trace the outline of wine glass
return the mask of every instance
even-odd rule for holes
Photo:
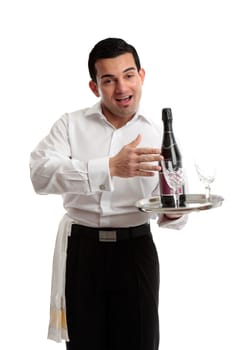
[[[182,167],[180,167],[178,163],[174,164],[172,161],[168,160],[162,160],[161,163],[162,170],[166,181],[168,185],[171,189],[173,192],[174,197],[175,201],[175,207],[178,208],[179,206],[180,189],[184,183],[184,171]]]
[[[195,168],[198,175],[200,181],[204,184],[205,190],[205,195],[206,201],[209,201],[210,200],[211,188],[210,184],[211,185],[215,179],[216,173],[216,169],[213,164],[208,161],[208,158],[205,159],[207,160],[195,160]]]

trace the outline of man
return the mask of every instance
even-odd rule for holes
[[[140,111],[139,106],[145,74],[135,48],[119,38],[108,38],[97,43],[90,53],[88,64],[91,80],[89,84],[91,91],[100,99],[95,106],[64,115],[55,123],[47,137],[41,141],[31,155],[31,178],[36,192],[40,194],[62,194],[67,213],[60,224],[55,250],[53,269],[49,338],[57,340],[66,339],[67,350],[157,350],[159,345],[158,299],[159,289],[159,262],[149,225],[150,215],[139,211],[135,206],[136,200],[157,194],[159,163],[162,158],[160,153],[161,133],[151,120]],[[168,217],[161,215],[158,219],[158,224],[165,227],[180,228],[184,225],[185,218]]]

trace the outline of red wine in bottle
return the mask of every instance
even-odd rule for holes
[[[161,149],[161,153],[163,156],[165,161],[171,161],[173,165],[177,168],[182,167],[182,157],[178,146],[176,142],[173,130],[173,123],[172,125],[173,119],[172,112],[171,108],[165,108],[162,110],[163,132],[163,137]],[[161,170],[159,174],[159,181],[161,201],[163,207],[175,207],[175,202],[174,198],[173,191],[168,184],[166,180],[162,170]],[[179,190],[180,195],[179,198],[179,206],[185,206],[185,196],[184,185]]]

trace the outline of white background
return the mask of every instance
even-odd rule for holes
[[[47,334],[52,256],[58,223],[64,212],[60,196],[39,196],[34,193],[29,178],[29,154],[41,138],[45,136],[54,122],[63,114],[92,104],[97,101],[88,88],[87,60],[89,51],[97,41],[110,36],[122,37],[136,47],[141,58],[142,65],[146,70],[146,79],[144,87],[144,103],[152,108],[155,120],[160,122],[162,107],[171,107],[174,115],[174,130],[181,143],[190,181],[190,192],[199,193],[203,190],[194,172],[190,155],[198,148],[208,155],[213,155],[217,166],[217,176],[213,186],[213,192],[224,196],[225,200],[222,207],[205,212],[191,214],[185,228],[180,231],[158,229],[156,223],[152,224],[154,236],[160,257],[161,267],[160,315],[161,323],[161,350],[233,350],[232,330],[233,324],[233,289],[232,274],[233,258],[232,249],[233,245],[231,221],[232,194],[231,137],[233,64],[232,43],[233,28],[231,2],[227,0],[200,0],[110,1],[104,0],[83,2],[67,0],[7,0],[0,3],[1,62],[0,67],[1,151],[1,204],[0,265],[1,287],[0,325],[2,349],[65,349],[65,344],[57,344],[46,339]]]

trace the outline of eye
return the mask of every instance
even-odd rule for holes
[[[108,85],[113,83],[114,82],[113,79],[109,78],[103,81],[104,86],[105,85]]]
[[[132,73],[128,73],[127,75],[127,79],[130,79],[134,77],[136,75]]]

